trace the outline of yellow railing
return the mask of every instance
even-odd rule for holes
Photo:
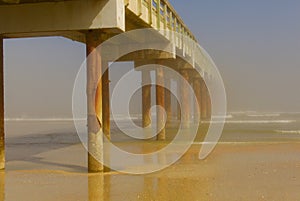
[[[167,0],[124,0],[125,2],[125,6],[135,13],[138,17],[139,16],[150,25],[154,28],[159,29],[165,29],[174,31],[180,33],[187,36],[193,40],[196,41],[195,37],[192,33],[187,27],[171,5]]]
[[[202,71],[209,73],[212,64],[209,58],[205,52],[200,46],[196,45],[198,43],[195,36],[193,34],[184,23],[183,21],[169,2],[168,0],[124,0],[126,8],[132,12],[145,22],[151,27],[158,30],[166,30],[164,34],[168,39],[174,43],[176,47],[182,51],[185,56],[188,56],[193,67],[200,66]],[[175,35],[171,33],[180,33]],[[171,31],[169,34],[166,32]]]

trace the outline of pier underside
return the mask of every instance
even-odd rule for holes
[[[118,0],[58,0],[52,1],[48,0],[1,0],[0,5],[0,85],[0,169],[5,169],[4,120],[4,92],[3,71],[4,67],[3,54],[3,40],[7,38],[41,37],[50,36],[61,36],[86,44],[87,72],[88,142],[89,153],[88,162],[89,172],[100,172],[105,169],[99,161],[103,156],[103,134],[110,138],[110,115],[109,78],[108,63],[112,61],[133,61],[136,67],[148,64],[153,64],[157,65],[153,70],[156,76],[156,104],[167,112],[157,111],[157,124],[159,128],[157,140],[165,140],[167,134],[164,121],[171,122],[173,117],[171,103],[171,92],[163,87],[170,85],[171,79],[165,76],[165,72],[159,65],[167,66],[181,74],[185,81],[194,85],[197,101],[193,115],[190,105],[190,96],[187,92],[187,88],[178,81],[177,86],[183,105],[177,112],[175,119],[179,117],[184,123],[184,127],[188,127],[189,123],[193,121],[192,116],[208,120],[210,113],[210,102],[208,92],[202,77],[195,71],[195,67],[205,64],[205,60],[197,60],[197,50],[193,42],[195,38],[167,1],[156,1],[155,8],[152,0],[148,1]],[[97,47],[105,41],[123,32],[143,28],[152,28],[153,30],[150,35],[138,38],[128,35],[125,43],[117,44],[109,44],[109,51],[104,52],[98,51]],[[142,112],[142,127],[149,127],[152,122],[150,115],[151,100],[151,85],[142,87],[142,100],[143,105]],[[132,47],[138,46],[146,41],[149,45],[158,44],[164,47],[165,51],[149,49],[135,51],[114,60],[115,54]],[[146,72],[142,71],[141,76],[144,81],[150,79],[150,71]],[[178,36],[172,32],[183,34],[184,38]],[[104,75],[99,79],[102,71]]]

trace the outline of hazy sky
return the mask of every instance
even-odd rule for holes
[[[228,98],[228,104],[229,110],[254,110],[289,111],[300,111],[300,94],[298,89],[300,85],[300,59],[299,55],[300,49],[300,1],[296,0],[229,0],[225,1],[215,0],[192,0],[188,2],[176,0],[170,0],[172,4],[198,39],[200,43],[211,55],[222,74],[226,87]]]
[[[183,1],[179,0],[169,0],[197,38],[200,44],[207,50],[214,60],[220,71],[224,80],[228,98],[228,111],[250,110],[279,111],[300,111],[300,95],[298,91],[300,84],[300,31],[300,1],[296,0],[232,0],[224,1],[208,0],[204,1],[198,0]],[[54,38],[5,40],[5,63],[6,117],[31,116],[43,116],[48,117],[67,116],[71,115],[71,107],[73,83],[78,69],[83,61],[85,54],[85,45],[66,39],[58,37]],[[127,68],[131,65],[126,64]]]

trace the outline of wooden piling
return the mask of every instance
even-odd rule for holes
[[[89,172],[103,172],[103,166],[99,160],[103,158],[103,143],[102,120],[102,85],[101,80],[98,79],[101,74],[101,53],[95,49],[101,43],[100,38],[99,31],[90,31],[86,33],[86,38],[87,62],[87,92],[88,126],[88,168]]]
[[[141,71],[142,75],[142,113],[142,127],[147,128],[145,127],[149,127],[151,124],[151,116],[150,112],[151,106],[151,85],[148,85],[150,84],[144,85],[147,83],[151,83],[151,80],[150,71],[144,70]]]
[[[3,43],[4,41],[2,36],[0,36],[0,170],[3,170],[5,167],[5,142],[4,123],[4,78],[3,80],[4,72],[4,58],[3,60],[4,54],[4,45]]]
[[[165,98],[164,79],[164,75],[163,68],[159,66],[158,66],[156,70],[156,105],[158,106],[162,106],[160,107],[165,108]],[[165,132],[165,126],[163,123],[166,118],[165,115],[165,111],[164,111],[160,109],[158,110],[157,111],[157,127],[158,129],[157,140],[164,140],[166,139]]]

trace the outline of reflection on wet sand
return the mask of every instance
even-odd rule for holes
[[[29,133],[23,136],[23,126],[19,135],[9,135],[7,149],[7,170],[0,172],[0,201],[30,201],[37,200],[50,201],[54,200],[67,201],[72,200],[91,201],[133,201],[137,200],[148,201],[152,200],[161,201],[199,200],[203,201],[262,200],[298,200],[300,196],[299,188],[300,184],[300,143],[294,142],[281,142],[271,143],[267,141],[246,143],[219,143],[213,153],[206,160],[198,160],[200,145],[195,143],[184,156],[173,165],[161,171],[143,175],[132,175],[114,172],[99,174],[88,174],[86,168],[87,164],[86,157],[86,151],[79,141],[74,139],[74,135],[62,132],[56,135],[52,134],[41,135]],[[161,142],[153,141],[124,141],[115,143],[122,149],[134,153],[150,153],[160,149],[166,145]],[[143,169],[152,165],[165,164],[175,153],[159,154],[157,158],[149,157],[141,158],[144,164]],[[111,158],[111,163],[115,163],[116,158]],[[136,166],[128,167],[119,168],[142,168]],[[70,132],[69,126],[65,129]],[[15,128],[14,124],[10,129]]]
[[[221,201],[242,200],[250,201],[257,200],[297,200],[300,196],[299,188],[300,184],[300,144],[296,143],[288,143],[290,144],[281,143],[273,144],[261,143],[256,144],[251,143],[247,144],[220,144],[208,159],[200,161],[197,157],[200,145],[193,145],[189,152],[175,164],[161,171],[144,175],[132,175],[115,172],[90,174],[86,172],[69,171],[69,167],[65,167],[66,170],[49,170],[49,166],[44,166],[42,170],[35,169],[27,170],[9,170],[0,173],[0,201],[14,201],[18,200],[27,201],[37,200],[50,201],[54,200],[67,201],[71,200],[90,201],[133,201],[138,200],[147,201],[154,200],[161,201],[170,200],[174,201],[187,200]],[[26,163],[19,162],[21,166],[26,167]],[[75,156],[77,154],[75,149],[73,148]]]
[[[101,174],[89,174],[89,200],[134,200],[174,200],[172,201],[181,200],[196,200],[200,197],[203,197],[211,185],[209,183],[213,173],[213,166],[209,170],[207,165],[203,164],[202,167],[199,166],[202,162],[197,159],[199,145],[190,150],[188,154],[183,157],[177,164],[162,171],[144,175],[131,175],[114,172]],[[157,163],[165,163],[167,156],[161,153],[157,159]],[[144,157],[146,164],[151,165],[153,161],[153,158]],[[147,146],[143,146],[143,151],[147,152],[151,147]],[[102,183],[103,189],[100,188]],[[189,160],[194,159],[194,162]]]
[[[204,185],[207,186],[205,183],[201,184],[202,180],[194,182],[193,177],[198,177],[196,169],[197,165],[188,170],[185,168],[186,158],[176,165],[160,172],[144,175],[132,175],[115,172],[103,173],[91,173],[76,171],[69,171],[70,166],[66,165],[65,170],[51,170],[50,165],[54,163],[45,163],[42,169],[35,168],[30,165],[31,169],[25,170],[28,166],[27,161],[18,161],[18,163],[13,161],[14,166],[16,163],[20,169],[12,169],[1,172],[0,177],[1,192],[0,201],[30,200],[39,200],[43,197],[43,201],[58,200],[75,200],[104,201],[113,200],[117,201],[122,200],[181,200],[185,197],[191,197],[192,193],[183,189],[189,189],[198,193],[202,192],[196,189]],[[166,156],[161,156],[157,158],[158,162],[164,163]],[[204,178],[205,173],[208,179],[208,176],[204,170],[199,178]],[[76,156],[79,149],[72,148]],[[148,161],[147,165],[151,165],[151,161]],[[10,166],[10,162],[8,162],[8,169]],[[195,150],[192,154],[197,154]],[[66,149],[61,149],[62,152]]]
[[[89,176],[88,177],[88,193],[89,201],[103,201],[104,199],[104,197],[109,198],[109,194],[105,194],[105,192],[109,192],[109,185],[106,184],[109,182],[104,182],[104,175],[102,174],[93,174]],[[103,188],[104,187],[106,188]]]
[[[5,199],[5,175],[4,171],[0,171],[0,201],[4,201]]]

